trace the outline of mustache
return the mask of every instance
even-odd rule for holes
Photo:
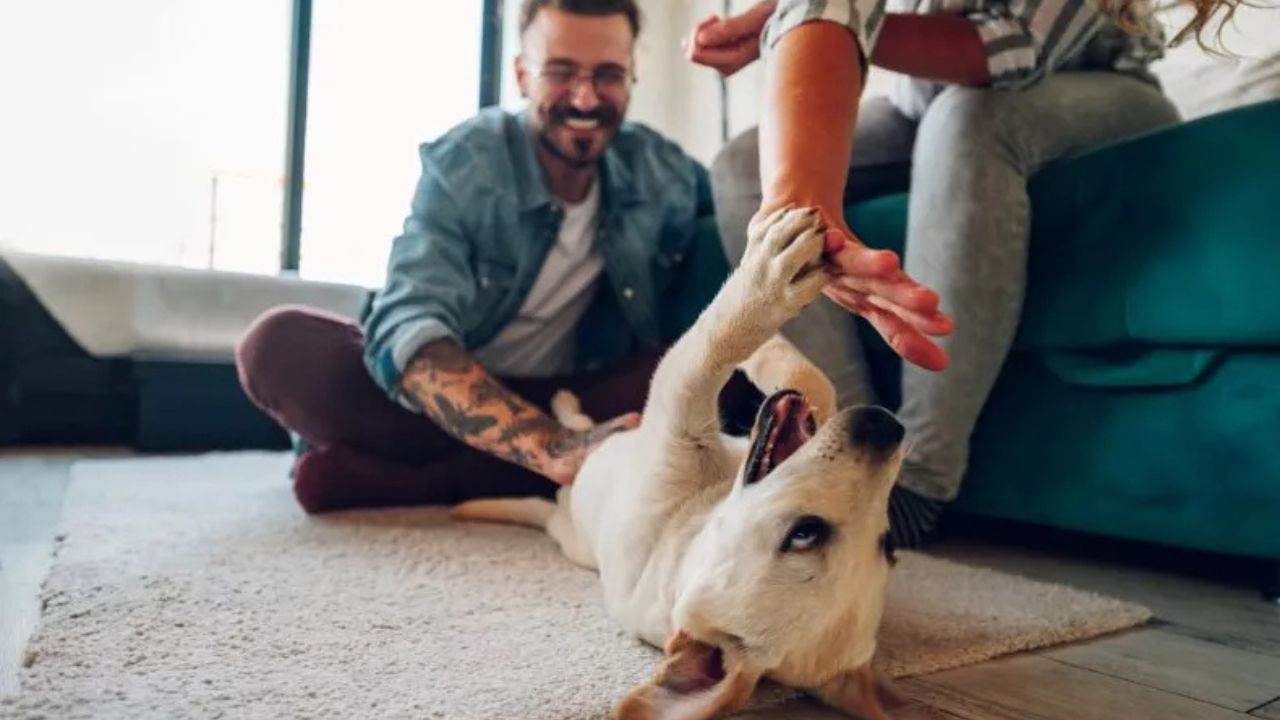
[[[620,115],[616,109],[606,104],[602,104],[589,111],[583,111],[566,104],[558,104],[550,108],[549,115],[552,122],[559,124],[569,119],[580,120],[596,120],[601,126],[617,125]]]

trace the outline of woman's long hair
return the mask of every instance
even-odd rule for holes
[[[1193,36],[1202,49],[1214,51],[1206,41],[1206,33],[1213,26],[1217,27],[1212,39],[1215,47],[1221,47],[1221,35],[1226,24],[1230,22],[1237,9],[1241,6],[1255,6],[1248,0],[1174,0],[1173,5],[1188,5],[1195,14],[1182,29],[1177,31],[1170,42],[1171,47],[1178,45]],[[1101,0],[1101,9],[1122,27],[1130,31],[1140,31],[1143,27],[1135,15],[1135,7],[1146,0]]]

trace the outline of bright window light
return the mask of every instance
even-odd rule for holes
[[[290,9],[289,0],[127,0],[5,0],[0,3],[0,165],[0,246],[41,253],[259,273],[278,273],[282,215]]]
[[[483,3],[410,0],[383,0],[359,3],[348,0],[316,0],[314,4],[300,256],[301,276],[377,287],[383,283],[390,244],[403,226],[420,171],[417,148],[475,113],[478,106]]]

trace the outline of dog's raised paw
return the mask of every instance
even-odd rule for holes
[[[825,230],[821,216],[816,209],[787,207],[777,211],[751,228],[749,244],[741,265],[753,290],[764,295],[763,301],[773,304],[790,316],[815,299],[828,280],[821,266]]]

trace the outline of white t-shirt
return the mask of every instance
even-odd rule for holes
[[[593,298],[603,267],[603,259],[596,244],[600,199],[599,182],[594,182],[585,199],[577,204],[563,203],[564,217],[556,239],[526,299],[514,318],[490,342],[472,353],[476,360],[493,374],[516,377],[544,377],[572,372],[574,366],[577,326]]]

